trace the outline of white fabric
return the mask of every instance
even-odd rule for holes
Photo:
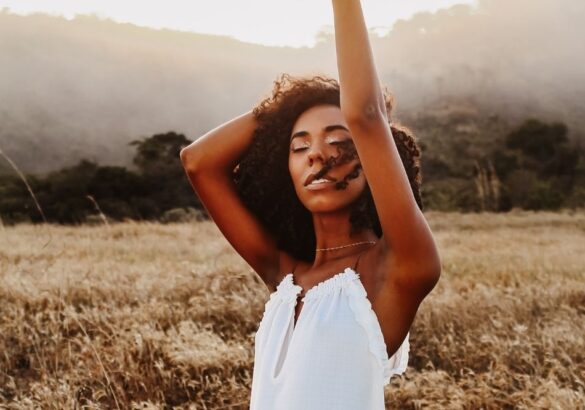
[[[403,373],[407,367],[409,348],[409,332],[398,350],[389,359],[379,322],[357,272],[348,267],[343,271],[309,289],[302,300],[303,304],[295,326],[294,319],[297,297],[303,288],[293,282],[293,273],[286,274],[266,303],[264,313],[255,336],[255,357],[251,395],[251,410],[384,410],[384,386],[388,384],[392,375]]]

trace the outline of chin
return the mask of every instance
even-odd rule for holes
[[[306,198],[300,202],[302,202],[306,209],[313,213],[325,213],[334,212],[346,209],[348,209],[351,205],[357,198],[357,194],[355,197],[352,194],[351,198],[335,198],[324,196],[319,197],[321,198]]]

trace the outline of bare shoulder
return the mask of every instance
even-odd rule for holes
[[[368,295],[368,299],[373,303],[386,280],[388,276],[389,268],[389,258],[390,250],[384,240],[378,240],[375,245],[372,246],[360,257],[358,269],[362,283],[364,286]]]
[[[293,256],[289,253],[283,250],[279,250],[279,266],[271,272],[263,276],[267,279],[264,282],[270,292],[274,292],[276,290],[276,286],[280,283],[284,276],[293,270],[295,266],[299,263],[298,259]]]
[[[392,250],[386,245],[381,245],[377,253],[371,257],[377,260],[370,262],[376,277],[375,283],[372,287],[373,295],[371,300],[372,310],[376,313],[384,338],[389,356],[393,355],[403,342],[411,327],[422,299],[420,295],[403,288],[396,279],[401,268],[397,263]]]

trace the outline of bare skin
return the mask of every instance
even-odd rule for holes
[[[181,151],[181,159],[191,183],[208,212],[232,246],[253,268],[272,292],[285,275],[295,269],[294,282],[303,288],[302,295],[314,286],[353,265],[360,252],[359,269],[360,277],[381,327],[389,356],[393,355],[400,346],[409,330],[421,302],[437,283],[441,270],[439,257],[432,234],[424,217],[416,203],[389,127],[383,96],[375,68],[359,0],[332,0],[335,20],[336,43],[341,92],[341,107],[326,105],[315,106],[304,112],[296,121],[291,136],[302,130],[304,136],[292,139],[291,149],[306,148],[297,152],[289,152],[289,169],[299,200],[312,212],[318,249],[333,247],[370,240],[377,240],[375,245],[366,244],[317,253],[313,263],[306,263],[277,248],[276,241],[243,204],[237,194],[231,177],[231,171],[249,144],[255,125],[252,114],[248,112],[209,132]],[[351,138],[360,158],[331,169],[328,174],[337,179],[348,173],[358,160],[364,170],[342,190],[326,189],[311,191],[304,185],[307,175],[318,171],[326,158],[337,153],[336,146],[330,142]],[[364,230],[350,237],[349,208],[365,187],[367,179],[384,234],[378,239],[372,230]],[[329,125],[343,125],[348,131],[338,129],[326,133],[322,130]],[[295,310],[295,323],[302,309],[302,302],[298,298]]]
[[[359,242],[376,241],[375,245],[366,243],[339,249],[317,252],[312,265],[283,254],[284,266],[292,266],[285,274],[295,269],[294,282],[304,289],[299,295],[295,309],[295,325],[300,314],[303,304],[301,298],[312,287],[338,273],[348,266],[353,266],[358,254],[365,252],[360,259],[360,276],[371,301],[378,292],[381,277],[374,267],[378,267],[381,247],[377,236],[370,228],[350,237],[350,206],[359,196],[366,186],[366,179],[363,173],[351,180],[346,189],[337,191],[330,182],[318,190],[311,190],[305,184],[307,176],[320,170],[327,159],[338,154],[335,143],[346,140],[352,140],[348,125],[339,107],[332,105],[318,105],[307,110],[296,120],[291,136],[296,136],[290,141],[289,160],[289,170],[298,198],[312,214],[316,240],[316,249],[336,247]],[[326,175],[338,180],[351,171],[360,160],[357,158],[330,170]],[[339,124],[347,129],[337,129],[327,132],[325,127]],[[277,281],[282,280],[282,274]]]

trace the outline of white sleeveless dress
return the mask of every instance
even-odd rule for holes
[[[295,326],[294,320],[297,297],[304,288],[294,283],[292,273],[287,274],[281,281],[266,303],[264,313],[255,336],[255,358],[251,394],[250,410],[384,410],[384,386],[388,384],[392,375],[404,373],[407,366],[409,350],[409,332],[397,351],[389,358],[379,322],[357,272],[349,267],[343,271],[309,289],[302,300],[303,304]]]

